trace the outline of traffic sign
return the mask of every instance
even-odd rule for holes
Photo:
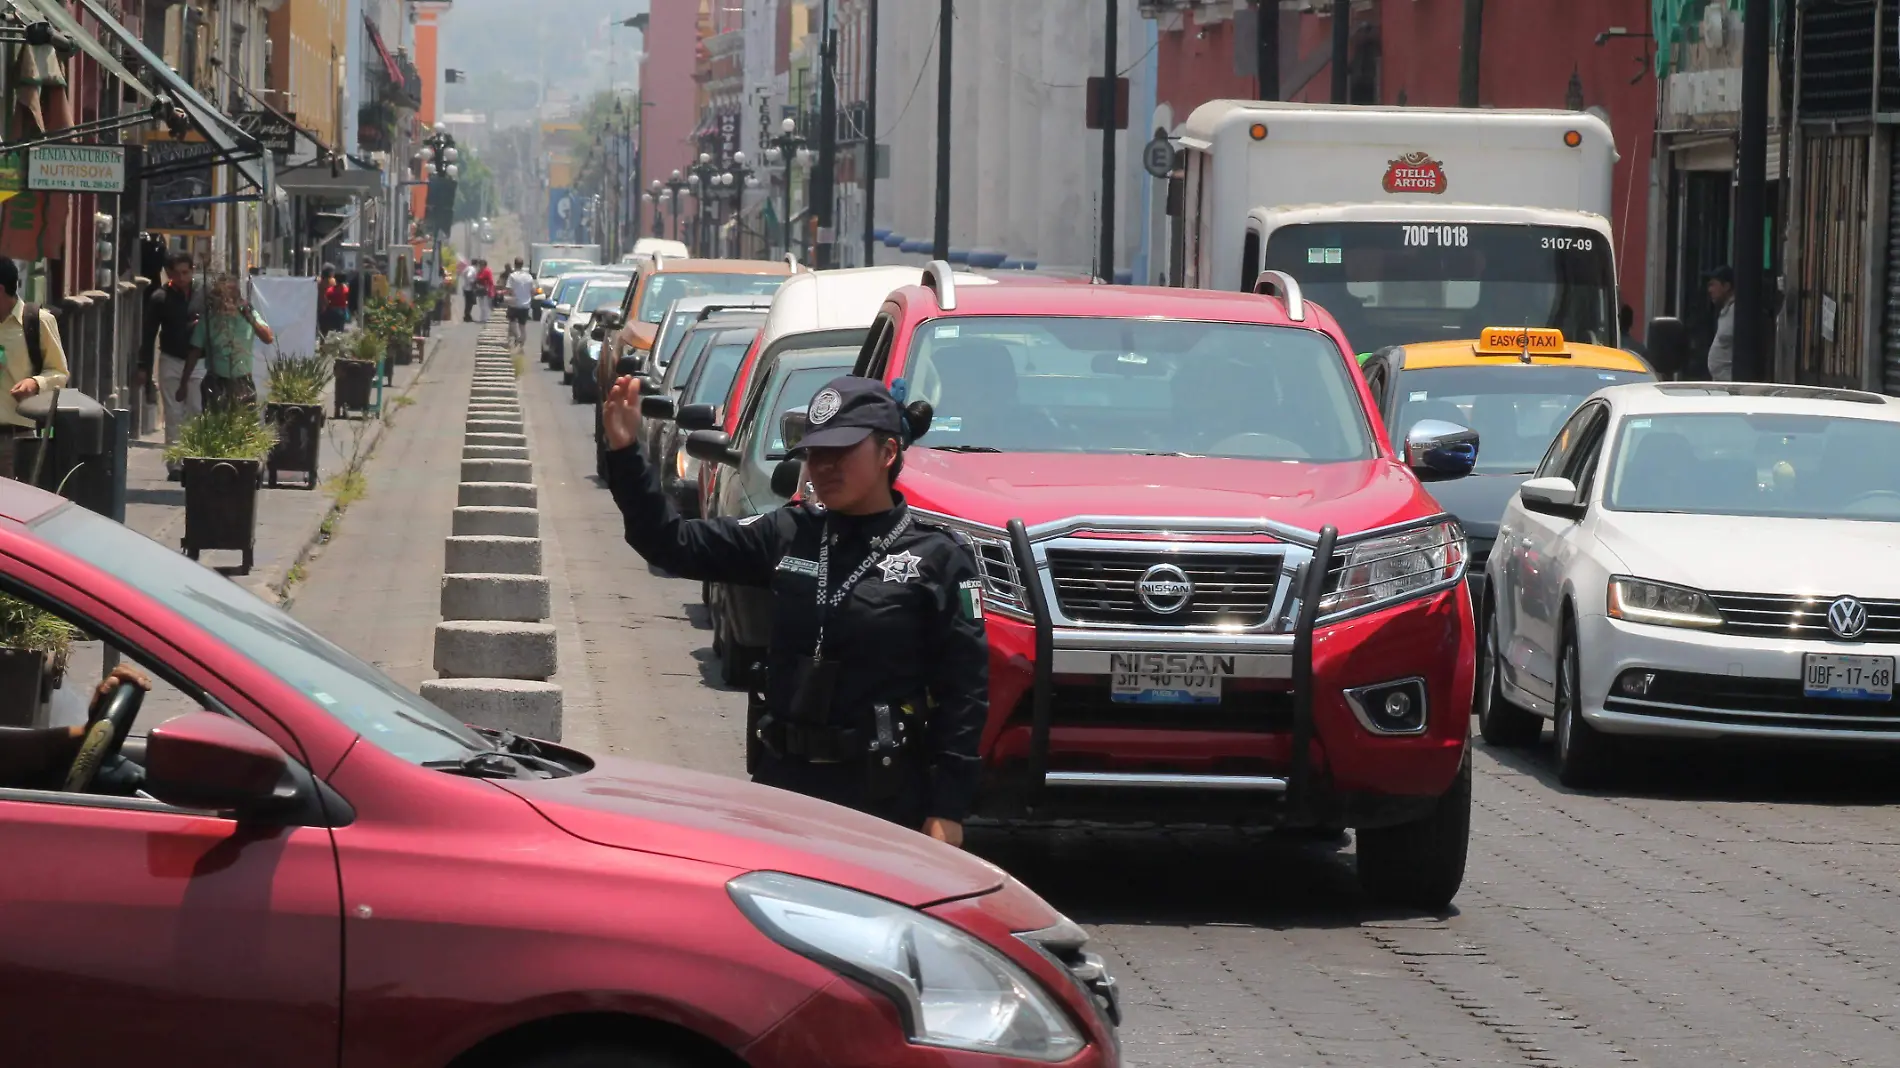
[[[1144,167],[1151,176],[1158,178],[1167,178],[1173,170],[1175,150],[1164,130],[1158,128],[1153,139],[1146,145],[1143,155]]]

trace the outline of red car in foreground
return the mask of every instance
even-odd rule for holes
[[[463,726],[290,617],[208,570],[111,521],[16,482],[0,480],[0,593],[64,617],[152,676],[170,717],[140,734],[141,688],[124,682],[94,703],[88,727],[0,727],[0,1006],[0,1065],[381,1068],[454,1065],[679,1067],[1116,1065],[1115,988],[1078,928],[996,867],[919,835],[818,801],[719,777],[604,757]]]
[[[928,401],[934,421],[907,456],[898,485],[913,508],[972,540],[984,578],[992,690],[980,811],[1007,821],[1212,822],[1357,831],[1359,877],[1375,900],[1441,908],[1463,880],[1470,809],[1469,724],[1476,652],[1462,528],[1420,485],[1470,472],[1478,435],[1458,425],[1428,421],[1408,430],[1403,457],[1395,455],[1346,339],[1326,311],[1303,300],[1294,279],[1267,271],[1253,294],[1116,286],[956,286],[948,264],[934,264],[921,284],[894,291],[871,329],[855,373],[885,380],[902,402]]]

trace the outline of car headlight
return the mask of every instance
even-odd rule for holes
[[[1329,616],[1401,600],[1431,588],[1454,582],[1463,575],[1467,548],[1462,526],[1455,521],[1445,521],[1407,532],[1350,543],[1339,556],[1328,579],[1327,591],[1318,607],[1320,616]]]
[[[696,460],[687,453],[682,443],[676,454],[676,476],[682,482],[690,480],[696,472],[697,468]]]
[[[1724,619],[1712,600],[1703,591],[1623,576],[1610,578],[1606,598],[1606,611],[1610,617],[1632,622],[1664,626],[1707,629],[1722,626]]]
[[[1064,1061],[1082,1050],[1086,1042],[1057,1002],[1014,962],[973,936],[916,910],[838,886],[774,872],[752,872],[727,883],[731,897],[758,928],[780,945],[880,991],[894,1001],[912,1043],[1048,1062]]]

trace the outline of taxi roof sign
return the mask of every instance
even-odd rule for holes
[[[1488,327],[1483,329],[1474,347],[1475,354],[1482,356],[1509,356],[1527,359],[1534,357],[1566,357],[1570,354],[1562,331],[1554,328]]]

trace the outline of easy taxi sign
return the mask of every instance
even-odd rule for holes
[[[1556,356],[1569,355],[1562,330],[1548,328],[1487,327],[1481,333],[1475,348],[1477,355],[1530,356]]]

